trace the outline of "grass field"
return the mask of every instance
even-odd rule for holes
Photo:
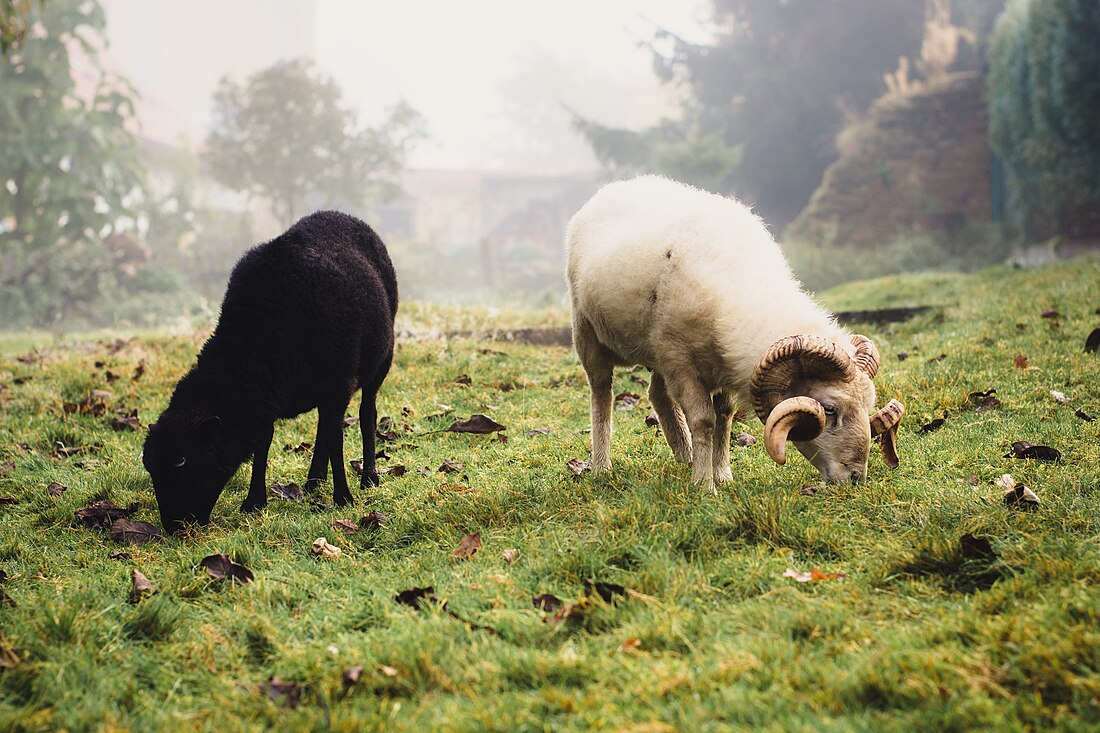
[[[615,389],[644,395],[640,406],[616,413],[612,474],[574,476],[566,462],[587,457],[587,388],[576,358],[565,349],[432,338],[430,329],[469,328],[497,318],[525,325],[565,321],[564,313],[502,314],[407,307],[403,319],[422,337],[404,341],[381,397],[381,413],[395,419],[383,466],[402,466],[349,510],[329,508],[325,491],[301,501],[276,499],[258,516],[238,513],[250,473],[244,466],[223,494],[210,526],[178,538],[131,546],[78,522],[73,513],[96,500],[138,505],[132,519],[159,522],[150,485],[139,460],[143,431],[112,430],[111,419],[135,409],[142,425],[153,421],[201,343],[203,334],[64,343],[0,338],[0,497],[0,561],[0,730],[393,730],[397,731],[1024,730],[1096,731],[1100,725],[1100,426],[1074,414],[1100,417],[1100,355],[1084,353],[1085,338],[1100,322],[1100,260],[1092,257],[1028,272],[999,267],[973,276],[895,278],[847,286],[822,298],[837,309],[927,303],[938,308],[907,323],[863,329],[883,352],[879,402],[895,396],[909,409],[898,438],[901,467],[890,472],[874,454],[867,484],[801,490],[818,476],[799,455],[779,468],[758,443],[734,450],[733,479],[715,500],[692,487],[654,428],[646,426],[645,372],[620,372]],[[313,439],[311,416],[278,424],[268,479],[303,484],[310,453],[280,450]],[[256,575],[248,586],[208,577],[199,560],[224,552]],[[1034,490],[1041,503],[1032,511],[1006,506],[995,482],[1007,472]],[[506,425],[507,440],[439,431],[477,412]],[[1054,447],[1063,455],[1057,463],[1003,457],[1019,439]],[[388,517],[381,527],[347,532],[330,524],[375,511]],[[136,604],[129,599],[134,568],[158,588]],[[435,597],[414,607],[394,601],[402,591],[431,586]],[[323,535],[343,553],[327,561],[311,554],[311,543]],[[844,577],[802,583],[783,574],[815,568]],[[979,413],[969,393],[995,389],[1000,406]],[[78,404],[103,389],[104,413],[82,415]],[[480,534],[480,551],[462,560],[454,552],[471,533]],[[547,593],[563,603],[557,610],[540,610],[532,599]],[[347,458],[359,457],[358,432],[349,429]],[[759,437],[763,427],[754,420],[733,426]],[[464,464],[454,474],[437,471],[446,459]],[[941,428],[920,433],[919,428],[948,413]]]

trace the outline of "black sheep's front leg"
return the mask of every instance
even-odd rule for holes
[[[252,469],[248,494],[240,509],[245,512],[251,512],[264,508],[267,503],[266,470],[268,455],[273,435],[273,426],[270,426],[260,440],[259,444],[254,453]]]
[[[347,506],[353,504],[354,500],[349,490],[345,469],[343,463],[343,415],[347,404],[346,400],[341,404],[333,404],[318,407],[319,434],[324,448],[328,455],[332,470],[333,488],[333,502],[339,506]]]
[[[317,490],[327,477],[329,455],[322,431],[320,412],[318,410],[318,424],[313,449],[313,454],[307,476],[306,491]]]

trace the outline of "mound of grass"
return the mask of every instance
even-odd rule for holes
[[[824,297],[833,307],[872,308],[908,299],[941,307],[906,323],[863,328],[883,352],[879,394],[901,399],[909,409],[898,440],[903,465],[891,472],[874,456],[866,485],[823,487],[801,457],[779,468],[757,444],[734,450],[734,478],[717,499],[702,494],[646,421],[647,403],[616,413],[612,474],[575,476],[566,463],[587,456],[588,389],[576,358],[565,348],[425,338],[402,342],[380,403],[397,437],[381,444],[391,471],[349,511],[327,506],[329,486],[299,502],[277,499],[256,516],[236,511],[247,490],[247,466],[229,483],[209,527],[142,545],[122,545],[73,514],[97,499],[136,509],[131,519],[157,523],[155,502],[139,457],[144,432],[110,427],[118,412],[152,422],[197,351],[204,334],[168,336],[0,347],[0,498],[0,619],[0,730],[172,729],[399,730],[1088,730],[1100,725],[1100,424],[1074,415],[1100,416],[1100,356],[1083,352],[1086,335],[1100,324],[1100,259],[1082,259],[1029,272],[998,268],[967,277],[904,278],[854,285]],[[310,452],[280,449],[313,440],[312,415],[278,424],[269,479],[303,483]],[[495,314],[411,306],[411,324],[446,330],[476,329]],[[210,578],[199,562],[223,552],[256,575],[247,586]],[[1031,487],[1041,500],[1034,511],[1004,505],[996,481],[1005,472]],[[479,412],[506,426],[505,437],[443,432],[450,422]],[[1059,449],[1057,463],[1003,457],[1018,439]],[[136,603],[130,600],[131,570],[142,572],[158,589]],[[619,372],[615,390],[645,394],[643,371]],[[310,546],[321,535],[343,550],[334,560],[317,559]],[[844,577],[801,583],[783,573],[815,568]],[[564,312],[516,316],[516,325],[561,324]],[[453,552],[470,534],[479,534],[480,550],[463,560]],[[971,393],[993,389],[1000,404],[981,411]],[[100,415],[92,409],[91,390],[108,390]],[[348,458],[358,457],[358,433],[346,432]],[[409,604],[394,600],[406,590],[430,588]],[[358,520],[373,510],[387,517],[379,524]],[[760,437],[756,421],[733,425]],[[454,472],[439,471],[445,460],[463,464]],[[947,413],[941,428],[918,430]]]

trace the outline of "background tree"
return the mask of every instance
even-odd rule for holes
[[[93,320],[93,310],[118,296],[118,288],[135,284],[134,252],[111,249],[111,236],[133,224],[132,206],[140,191],[143,176],[136,157],[136,141],[125,125],[132,117],[134,92],[125,80],[105,72],[99,57],[105,20],[100,4],[88,0],[53,0],[31,7],[27,21],[36,29],[0,60],[0,222],[0,320],[9,326],[24,323],[47,325],[74,318]],[[78,86],[74,65],[79,65],[81,82]]]
[[[227,187],[267,198],[278,221],[287,226],[305,212],[310,195],[322,196],[322,205],[342,204],[355,206],[390,197],[396,192],[395,175],[400,171],[412,146],[425,136],[422,116],[405,103],[398,104],[378,128],[360,127],[354,112],[342,105],[341,91],[335,82],[317,72],[310,61],[302,59],[278,63],[253,75],[243,85],[225,77],[214,95],[215,124],[206,141],[206,159],[215,178]]]
[[[31,0],[0,0],[0,55],[5,55],[22,41],[29,26]]]
[[[1073,211],[1100,201],[1100,40],[1100,5],[1094,0],[1012,0],[999,20],[990,44],[988,90],[991,144],[1017,181],[1019,205],[1027,216],[1026,228],[1037,234],[1071,233]]]
[[[871,101],[886,91],[883,75],[896,69],[900,55],[917,57],[921,46],[925,16],[924,4],[910,0],[713,0],[713,42],[692,43],[661,30],[653,40],[654,68],[661,79],[682,89],[685,99],[681,115],[639,132],[616,130],[577,116],[574,122],[606,167],[616,171],[654,170],[733,194],[755,205],[773,225],[782,226],[802,209],[835,155],[834,140],[845,121],[862,113]]]

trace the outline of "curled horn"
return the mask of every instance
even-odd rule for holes
[[[786,444],[787,439],[801,440],[811,440],[824,430],[826,419],[822,405],[811,397],[800,396],[783,400],[771,412],[765,424],[764,438],[766,450],[777,464],[785,464]]]
[[[786,396],[789,390],[796,381],[806,378],[820,381],[834,379],[847,382],[854,377],[855,373],[851,358],[845,350],[832,341],[823,337],[810,335],[796,335],[783,338],[772,344],[755,369],[749,387],[754,409],[761,422],[767,423],[769,416],[775,408]]]
[[[878,350],[872,341],[863,335],[856,334],[851,337],[851,341],[855,348],[855,355],[854,359],[855,365],[872,379],[876,376],[880,361],[880,356]]]
[[[895,468],[900,464],[896,448],[896,437],[897,429],[905,410],[904,405],[895,399],[891,399],[888,404],[871,417],[870,421],[872,436],[880,438],[884,460],[890,468]]]

